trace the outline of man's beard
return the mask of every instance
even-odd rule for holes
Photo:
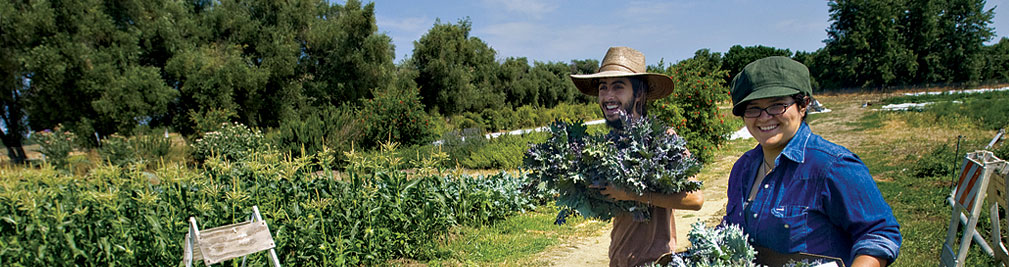
[[[633,110],[633,103],[629,103],[627,104],[623,104],[618,111],[622,111],[620,115],[614,120],[610,120],[604,113],[604,118],[608,126],[613,129],[618,130],[624,130],[624,122],[623,118],[627,116],[631,116],[636,113]]]

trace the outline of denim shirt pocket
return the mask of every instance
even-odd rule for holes
[[[806,247],[805,241],[809,238],[810,229],[807,224],[808,206],[790,205],[782,205],[771,209],[772,220],[769,220],[770,225],[765,228],[770,230],[783,241],[787,240],[789,242],[779,244],[784,246],[781,251],[787,251],[794,252],[805,251]]]

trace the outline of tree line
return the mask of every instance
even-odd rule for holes
[[[86,145],[99,145],[97,140],[114,133],[129,135],[147,128],[169,128],[190,137],[213,130],[228,121],[270,130],[272,138],[292,145],[286,149],[294,152],[296,144],[345,148],[355,143],[373,147],[380,139],[412,144],[430,141],[446,118],[463,114],[494,114],[483,111],[526,107],[549,108],[562,103],[587,103],[593,100],[578,93],[567,77],[571,73],[594,73],[599,64],[595,58],[565,62],[540,62],[521,57],[499,59],[495,49],[470,33],[472,26],[467,18],[451,23],[437,22],[416,42],[410,57],[394,63],[395,48],[390,37],[379,32],[375,17],[375,4],[351,0],[342,5],[322,0],[265,1],[209,0],[185,1],[17,0],[0,2],[0,119],[0,137],[15,163],[26,159],[22,144],[28,132],[62,127],[79,135]],[[1009,80],[1009,41],[1005,38],[992,47],[983,45],[994,36],[993,9],[983,10],[984,0],[829,0],[831,22],[825,47],[810,53],[763,46],[734,46],[723,54],[700,49],[691,64],[706,60],[713,70],[727,70],[726,82],[748,62],[767,55],[787,55],[807,64],[819,88],[870,87],[930,83],[962,83]]]

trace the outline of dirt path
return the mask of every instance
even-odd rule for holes
[[[727,180],[732,166],[739,155],[755,146],[757,142],[752,139],[732,140],[717,153],[715,162],[707,164],[698,178],[704,182],[703,192],[705,203],[700,211],[676,211],[677,241],[676,251],[683,251],[690,246],[686,236],[691,229],[690,225],[698,221],[703,221],[711,225],[717,224],[725,212]],[[819,97],[819,101],[834,111],[809,122],[814,132],[830,140],[847,147],[860,145],[863,140],[855,136],[842,134],[853,129],[852,124],[865,115],[868,109],[861,106],[865,103],[869,103],[880,98],[877,94],[863,97],[843,96],[829,96]],[[537,256],[547,265],[558,266],[607,266],[609,262],[607,254],[610,241],[609,234],[611,227],[606,227],[594,235],[580,238],[551,248]]]

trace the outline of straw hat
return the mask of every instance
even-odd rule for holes
[[[626,77],[639,77],[648,83],[647,100],[653,100],[662,98],[672,93],[674,86],[672,79],[668,76],[655,73],[647,73],[646,69],[645,56],[640,52],[628,47],[610,47],[602,61],[601,66],[596,73],[592,74],[576,75],[570,75],[571,79],[577,88],[584,94],[594,96],[598,96],[598,86],[593,80],[603,78]]]

